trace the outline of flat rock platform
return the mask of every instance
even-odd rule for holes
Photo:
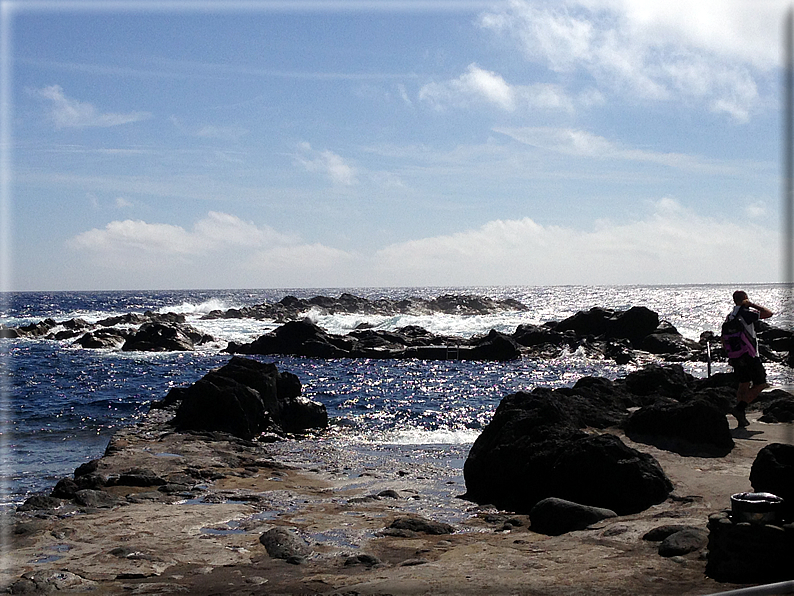
[[[792,442],[792,424],[762,424],[752,412],[749,428],[732,430],[737,446],[722,458],[684,457],[631,441],[614,429],[628,445],[653,455],[676,487],[670,499],[641,513],[603,520],[590,528],[553,537],[531,532],[529,516],[500,511],[458,498],[466,491],[461,470],[468,447],[363,445],[351,447],[331,434],[300,440],[258,444],[227,436],[174,433],[165,423],[166,413],[153,410],[145,421],[116,433],[97,471],[110,477],[135,469],[151,470],[172,488],[115,485],[105,489],[119,500],[99,506],[78,506],[68,500],[58,508],[11,513],[5,516],[0,588],[16,593],[248,595],[539,595],[705,595],[743,586],[716,582],[705,575],[706,560],[703,551],[670,558],[658,555],[659,543],[643,540],[644,533],[661,525],[680,524],[706,528],[709,515],[729,508],[731,494],[750,490],[749,471],[757,452],[770,442]],[[258,538],[279,525],[306,539],[311,555],[286,560],[272,558]],[[418,517],[453,525],[455,532],[443,535],[389,528],[395,519]]]

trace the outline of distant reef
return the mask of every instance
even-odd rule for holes
[[[339,297],[317,296],[307,299],[302,299],[292,296],[287,296],[275,303],[265,303],[240,309],[216,310],[205,315],[203,319],[236,318],[270,319],[280,322],[301,318],[307,312],[313,309],[325,314],[334,314],[341,313],[389,316],[399,314],[417,315],[430,314],[479,315],[508,311],[528,311],[528,307],[515,299],[495,300],[489,297],[470,295],[444,295],[431,299],[415,297],[396,300],[382,298],[371,300],[343,292]]]
[[[620,364],[632,362],[640,364],[656,359],[671,362],[725,360],[719,334],[706,330],[696,341],[685,337],[669,322],[661,320],[656,312],[641,306],[618,310],[596,306],[559,321],[519,325],[512,334],[493,330],[483,335],[468,338],[436,335],[419,326],[410,325],[391,331],[374,329],[371,324],[363,323],[346,335],[332,335],[307,318],[317,314],[406,315],[450,314],[463,316],[530,311],[529,307],[514,299],[498,300],[483,296],[446,294],[435,298],[369,299],[344,293],[337,297],[317,296],[307,299],[287,296],[277,302],[207,313],[202,319],[243,319],[272,320],[281,326],[247,344],[229,343],[225,351],[238,354],[289,355],[325,358],[390,358],[506,360],[522,357],[556,358],[576,350],[589,357],[613,360]],[[60,322],[51,319],[15,328],[0,326],[0,337],[57,340],[73,339],[73,343],[82,347],[145,351],[189,350],[215,340],[186,324],[184,314],[147,312],[142,314],[132,313],[100,320],[95,325],[78,318]],[[778,328],[761,321],[758,325],[759,352],[764,361],[794,365],[794,332]]]

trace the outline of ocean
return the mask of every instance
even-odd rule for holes
[[[470,337],[494,329],[511,334],[519,324],[559,320],[595,306],[624,310],[634,306],[647,306],[676,327],[684,336],[697,340],[703,331],[717,331],[731,305],[732,285],[674,285],[664,286],[445,287],[429,288],[332,288],[252,290],[52,292],[8,293],[1,295],[0,322],[13,328],[51,318],[59,322],[78,317],[93,322],[111,316],[144,311],[184,313],[190,324],[216,339],[192,352],[151,353],[85,349],[72,344],[74,340],[0,339],[3,369],[0,409],[0,450],[3,482],[0,509],[19,504],[32,494],[47,490],[81,463],[101,456],[111,436],[120,427],[134,423],[173,387],[189,385],[231,358],[222,351],[230,341],[249,342],[279,325],[274,321],[246,319],[201,319],[207,312],[277,301],[284,297],[338,296],[344,292],[371,299],[430,298],[446,294],[487,296],[498,300],[513,298],[528,306],[528,311],[478,315],[372,316],[353,314],[329,315],[314,309],[305,315],[331,333],[345,334],[364,322],[378,329],[391,330],[417,324],[436,334]],[[504,395],[541,386],[553,387],[570,386],[583,376],[622,377],[637,365],[619,365],[574,351],[549,360],[529,358],[506,362],[320,359],[292,357],[255,357],[299,376],[305,396],[324,403],[333,423],[328,435],[352,449],[407,449],[424,447],[459,454],[460,463]],[[752,300],[786,316],[777,316],[768,322],[787,329],[792,328],[791,309],[784,308],[788,298],[781,284],[742,285]],[[791,368],[771,363],[766,368],[773,385],[791,384]],[[697,376],[707,376],[706,363],[684,363],[685,370]],[[714,363],[713,372],[729,369],[727,363]]]

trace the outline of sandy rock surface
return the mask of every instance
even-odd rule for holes
[[[669,558],[658,555],[659,543],[642,540],[643,534],[660,525],[678,524],[706,529],[708,515],[728,508],[730,494],[750,490],[749,471],[757,452],[769,442],[793,442],[792,424],[762,424],[752,415],[750,428],[732,430],[737,447],[722,458],[684,457],[622,438],[628,445],[655,456],[675,487],[672,498],[643,512],[603,520],[590,528],[552,537],[529,531],[529,517],[479,506],[457,497],[465,492],[461,468],[467,449],[372,446],[350,449],[330,435],[319,438],[266,444],[241,441],[225,436],[176,434],[163,425],[163,413],[117,434],[97,471],[112,476],[134,468],[149,469],[169,483],[168,492],[152,487],[113,486],[107,490],[119,499],[116,506],[82,509],[69,502],[56,510],[30,511],[6,516],[1,587],[14,593],[183,594],[462,595],[556,595],[589,594],[704,595],[740,587],[706,578],[704,550]],[[306,541],[311,553],[290,558],[270,558],[259,537],[275,527],[284,527]],[[453,525],[452,534],[433,534],[389,527],[408,515]]]

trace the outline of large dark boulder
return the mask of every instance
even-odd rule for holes
[[[575,502],[613,510],[620,515],[642,511],[653,505],[664,501],[672,490],[673,486],[654,457],[626,446],[616,435],[605,434],[590,436],[571,442],[563,447],[552,469],[552,476],[548,480],[553,495]]]
[[[290,321],[271,332],[263,335],[252,342],[244,345],[230,344],[226,351],[234,353],[272,355],[277,354],[295,355],[312,357],[329,358],[350,356],[350,350],[354,344],[352,340],[346,340],[331,335],[307,319],[296,321]]]
[[[491,360],[504,361],[519,358],[521,354],[519,346],[513,338],[495,330],[491,330],[488,335],[483,338],[478,340],[467,353],[467,358],[478,360]]]
[[[701,348],[700,344],[684,337],[669,323],[663,323],[654,331],[636,342],[637,347],[645,351],[655,354],[689,354],[690,351],[697,350]]]
[[[294,530],[292,530],[279,526],[277,526],[260,535],[259,541],[262,544],[271,558],[282,559],[295,563],[299,562],[312,553],[312,550],[308,542]]]
[[[679,399],[685,398],[687,393],[691,392],[691,387],[696,380],[693,376],[685,372],[682,366],[677,364],[663,366],[656,364],[651,364],[643,368],[628,374],[625,381],[627,390],[638,396],[664,396]]]
[[[784,501],[784,509],[790,521],[794,510],[794,445],[779,443],[772,443],[761,449],[753,462],[749,478],[754,492],[768,492],[781,497]]]
[[[212,338],[201,333],[190,326],[177,323],[169,323],[151,322],[142,324],[138,331],[126,339],[121,351],[188,351],[193,350],[196,344],[211,341]]]
[[[539,500],[554,495],[549,491],[548,480],[551,476],[551,470],[562,447],[569,442],[587,436],[571,420],[559,398],[549,391],[536,391],[532,393],[519,392],[503,398],[490,422],[475,441],[464,464],[464,476],[466,484],[466,498],[479,503],[491,503],[500,508],[528,513]]]
[[[73,343],[84,348],[97,349],[116,349],[121,347],[127,339],[133,332],[129,330],[120,328],[102,328],[95,331],[85,333]]]
[[[558,323],[554,329],[559,332],[572,331],[578,336],[599,336],[605,334],[610,325],[609,320],[616,315],[615,310],[598,307],[594,307],[587,311],[580,311]]]
[[[686,456],[724,457],[733,449],[734,443],[724,411],[709,401],[697,399],[687,403],[669,402],[659,402],[642,408],[630,414],[625,424],[626,436],[635,441],[645,443]]]
[[[544,325],[521,324],[516,329],[512,336],[515,341],[522,346],[531,347],[548,344],[556,346],[567,345],[572,338],[572,335],[568,335]]]
[[[300,396],[300,384],[297,377],[289,373],[280,373],[273,363],[265,363],[234,356],[225,366],[212,371],[191,386],[172,390],[166,398],[166,402],[180,402],[172,423],[178,430],[223,431],[249,440],[264,432],[276,432],[299,433],[310,429],[325,428],[328,421],[326,409],[323,405]]]
[[[660,321],[657,313],[645,307],[639,307],[635,306],[624,312],[620,312],[610,318],[607,330],[608,335],[613,338],[624,338],[636,343],[646,336],[654,332],[659,325]]]
[[[612,434],[591,436],[579,429],[580,417],[576,401],[562,393],[539,389],[529,393],[521,392],[505,397],[498,407],[492,420],[474,443],[464,465],[464,475],[467,490],[466,498],[479,503],[490,503],[504,509],[528,513],[537,502],[548,497],[557,497],[578,503],[610,509],[622,514],[639,511],[664,500],[672,489],[671,484],[653,458],[628,447]]]

